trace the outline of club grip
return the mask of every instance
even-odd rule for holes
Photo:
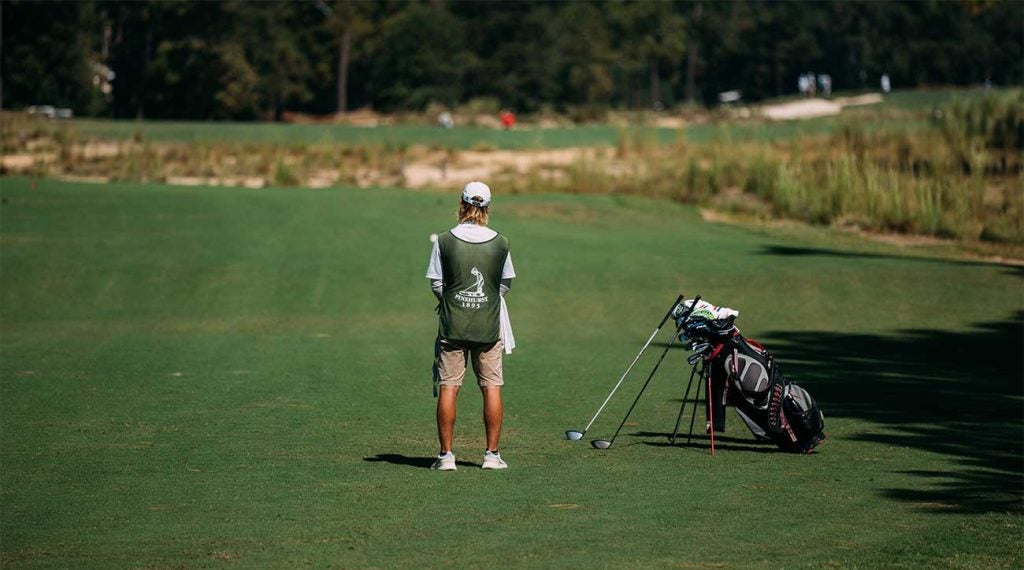
[[[680,294],[670,307],[658,327],[660,329],[665,323],[670,318],[671,318],[675,309],[684,299],[684,295]]]
[[[677,329],[681,329],[683,325],[690,316],[694,310],[697,304],[701,299],[701,295],[696,295],[691,304],[688,310],[687,310],[681,315],[677,319]],[[682,324],[679,322],[682,321]]]

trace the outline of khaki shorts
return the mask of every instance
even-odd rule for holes
[[[503,342],[499,340],[490,344],[485,344],[454,340],[438,337],[435,347],[435,360],[434,375],[435,383],[442,386],[461,386],[466,372],[467,361],[471,361],[479,386],[503,386],[502,361]]]

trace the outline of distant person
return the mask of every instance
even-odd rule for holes
[[[891,90],[891,86],[890,79],[887,73],[882,73],[880,81],[880,86],[883,93],[889,93]]]
[[[814,73],[807,73],[808,81],[808,88],[810,97],[814,97],[816,93],[816,77]]]
[[[506,110],[501,113],[500,118],[503,128],[507,130],[512,128],[516,122],[516,116],[512,111]]]
[[[801,96],[806,97],[808,93],[808,78],[806,74],[801,74],[798,79],[798,88]]]
[[[467,362],[471,363],[482,393],[486,443],[482,465],[483,469],[503,469],[508,466],[499,453],[499,442],[503,418],[503,406],[500,389],[503,384],[502,351],[511,352],[514,342],[503,299],[515,275],[507,238],[487,227],[492,192],[485,183],[473,181],[465,186],[460,199],[457,226],[441,234],[434,242],[426,275],[438,300],[439,327],[435,345],[434,384],[438,399],[436,415],[440,449],[431,469],[454,471],[457,467],[452,447],[458,394],[466,372]]]
[[[831,93],[831,78],[829,74],[822,74],[818,76],[819,85],[821,90],[822,96],[830,99]]]
[[[438,115],[438,119],[437,121],[439,126],[449,129],[453,127],[454,121],[451,113],[447,111],[443,111]]]

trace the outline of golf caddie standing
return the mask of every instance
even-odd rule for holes
[[[510,353],[515,344],[503,299],[515,275],[507,239],[487,226],[491,191],[483,182],[470,182],[463,190],[460,201],[457,226],[439,235],[434,243],[426,275],[438,300],[439,328],[435,346],[434,395],[438,398],[436,414],[440,451],[432,468],[440,470],[456,470],[456,462],[452,447],[458,394],[466,372],[467,363],[471,363],[482,393],[486,443],[482,465],[483,469],[503,469],[507,467],[498,450],[503,417],[502,389],[502,352]]]

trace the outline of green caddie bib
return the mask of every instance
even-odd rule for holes
[[[439,311],[440,319],[439,335],[448,339],[491,344],[499,339],[500,291],[501,275],[509,249],[508,240],[499,234],[490,240],[482,243],[473,243],[462,240],[447,231],[438,236],[438,240],[444,285]]]

